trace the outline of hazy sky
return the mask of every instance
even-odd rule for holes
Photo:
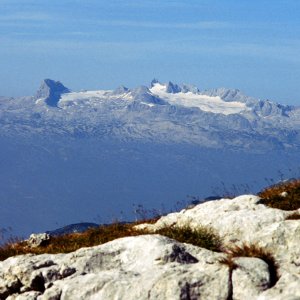
[[[294,0],[191,0],[187,1],[167,0],[50,0],[0,0],[0,95],[10,96],[33,95],[43,78],[50,78],[62,81],[66,86],[74,90],[87,89],[110,89],[122,84],[131,87],[149,83],[154,76],[162,81],[173,81],[179,83],[193,83],[201,89],[217,87],[227,87],[238,88],[249,95],[284,103],[300,104],[300,0]]]

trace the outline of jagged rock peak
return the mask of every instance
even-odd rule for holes
[[[161,84],[158,79],[154,78],[151,82],[150,85],[151,89],[155,84],[159,83],[157,84]]]
[[[181,92],[186,93],[191,92],[195,94],[198,94],[200,91],[198,87],[194,85],[190,84],[182,84],[181,87]]]
[[[40,86],[40,87],[36,94],[36,98],[43,98],[48,97],[51,92],[54,93],[66,93],[71,91],[66,87],[59,81],[55,81],[51,79],[44,79]]]
[[[255,113],[262,116],[268,116],[275,115],[288,116],[288,112],[290,112],[292,108],[290,107],[292,106],[278,104],[268,100],[265,101],[259,100],[255,106],[253,107]]]
[[[176,84],[172,82],[169,81],[168,83],[162,83],[156,79],[154,79],[151,81],[150,88],[152,88],[157,84],[164,86],[165,86],[165,91],[169,93],[180,93],[178,92],[186,93],[191,92],[195,94],[198,94],[200,91],[197,86],[190,84]]]
[[[126,87],[122,85],[120,86],[113,91],[113,94],[116,95],[123,94],[129,92],[130,90]]]
[[[223,88],[220,88],[202,91],[204,92],[201,93],[210,96],[218,96],[225,101],[230,102],[234,101],[245,102],[249,99],[252,98],[245,95],[238,89],[233,89],[227,88],[221,87]]]
[[[169,81],[169,82],[166,87],[166,92],[171,93],[177,93],[181,92],[181,88],[180,86]]]
[[[133,95],[134,95],[147,94],[145,93],[151,94],[151,92],[147,86],[142,85],[140,86],[139,86],[132,90]]]
[[[66,87],[59,81],[55,81],[51,79],[44,79],[39,89],[36,94],[35,98],[38,99],[44,98],[45,99],[45,103],[50,106],[57,107],[57,104],[60,98],[61,94],[70,92],[70,90]]]
[[[150,103],[155,104],[166,105],[167,103],[167,102],[160,98],[152,94],[148,87],[144,86],[140,86],[132,90],[132,95],[134,100],[140,102]]]

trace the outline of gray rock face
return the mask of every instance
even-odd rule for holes
[[[156,83],[161,83],[155,78],[151,81],[150,86],[151,89]]]
[[[276,116],[274,115],[288,116],[288,112],[291,111],[291,107],[289,106],[285,106],[269,101],[260,101],[254,105],[254,110],[258,115],[266,117],[267,116]]]
[[[196,94],[200,92],[200,91],[196,86],[189,84],[182,84],[181,87],[181,92],[185,93],[189,92],[194,93]]]
[[[154,96],[146,86],[140,86],[132,91],[132,97],[134,101],[147,103],[150,104],[166,105],[168,103],[158,97]]]
[[[225,101],[230,102],[236,101],[241,102],[248,102],[252,100],[255,101],[255,99],[247,96],[243,94],[240,90],[236,89],[221,88],[217,88],[217,89],[206,90],[202,92],[201,93],[205,95],[212,96],[218,96]]]
[[[167,86],[166,87],[166,92],[169,93],[175,93],[173,94],[181,92],[181,87],[178,85],[171,82],[168,82]]]
[[[112,94],[115,95],[121,95],[125,93],[129,92],[129,89],[126,87],[122,85],[120,86],[114,90]]]
[[[247,242],[262,247],[272,253],[279,267],[279,278],[272,282],[273,275],[268,262],[256,257],[237,257],[233,259],[234,268],[224,262],[227,254],[214,252],[188,244],[183,244],[157,234],[122,238],[99,246],[80,249],[72,253],[52,255],[27,255],[12,257],[0,263],[0,299],[36,299],[40,300],[61,299],[176,299],[241,299],[280,300],[300,298],[300,253],[299,246],[300,220],[286,220],[287,215],[294,213],[270,208],[260,205],[258,197],[249,195],[230,199],[223,199],[200,204],[190,209],[164,216],[154,224],[143,224],[136,226],[137,231],[143,227],[153,231],[166,226],[212,226],[225,240],[225,246],[236,245]]]
[[[47,105],[54,107],[57,107],[57,104],[62,94],[70,92],[70,90],[64,86],[61,82],[52,80],[50,79],[45,79],[42,83],[39,89],[36,94],[35,98],[37,99],[44,98]]]

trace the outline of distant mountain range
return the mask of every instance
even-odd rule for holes
[[[185,206],[192,199],[203,199],[207,196],[255,192],[264,186],[288,177],[299,177],[300,165],[300,108],[277,104],[267,100],[263,101],[244,95],[239,90],[219,89],[201,91],[197,87],[186,84],[164,83],[154,80],[148,85],[131,89],[121,86],[114,90],[81,91],[77,92],[72,91],[59,82],[45,79],[35,96],[15,98],[0,97],[0,243],[2,230],[11,227],[13,235],[27,236],[32,232],[40,232],[79,223],[109,223],[116,219],[120,221],[132,221],[154,210],[161,214],[179,206],[175,203],[183,201]]]
[[[114,139],[122,141],[153,141],[161,143],[184,143],[200,145],[209,148],[222,148],[254,150],[281,149],[298,149],[300,145],[300,107],[294,107],[275,103],[268,100],[259,100],[245,95],[237,89],[227,89],[223,88],[201,91],[195,86],[186,84],[162,83],[154,79],[149,86],[142,86],[132,89],[121,86],[114,90],[104,90],[72,92],[61,83],[50,79],[45,78],[35,96],[19,98],[0,98],[0,134],[18,133],[24,135],[31,134],[55,134],[79,137],[88,136],[103,139]]]

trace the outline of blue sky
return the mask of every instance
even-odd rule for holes
[[[154,76],[162,81],[173,81],[179,83],[193,83],[201,89],[220,87],[240,88],[246,94],[264,99],[268,98],[281,103],[300,104],[300,1],[296,0],[251,0],[197,0],[182,1],[172,0],[114,0],[50,0],[0,0],[0,95],[10,96],[33,95],[43,78],[50,78],[62,81],[66,86],[74,90],[87,89],[110,89],[122,84],[131,87],[149,83]]]

